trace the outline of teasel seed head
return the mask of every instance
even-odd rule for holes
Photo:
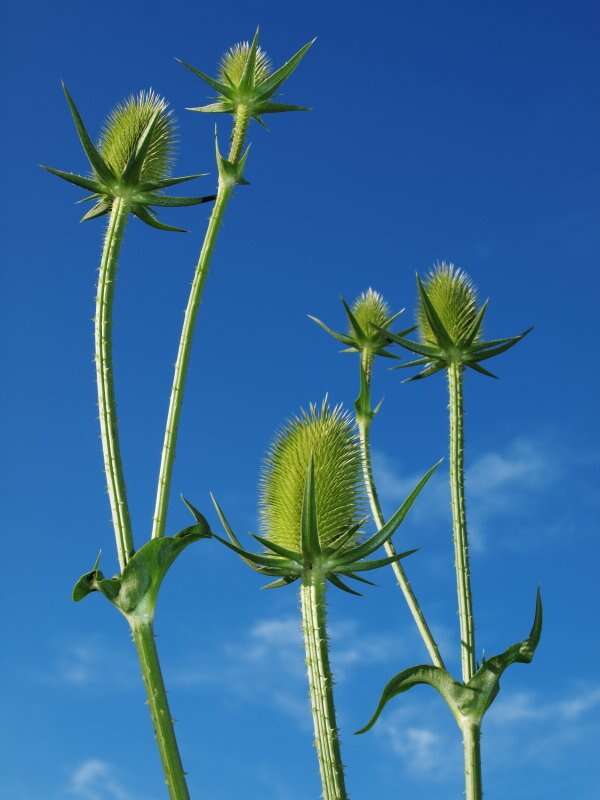
[[[233,45],[222,57],[219,67],[218,76],[221,81],[238,87],[242,80],[248,59],[251,53],[252,44],[246,41]],[[271,62],[264,50],[257,45],[252,80],[253,85],[260,83],[268,77],[272,70]]]
[[[386,328],[390,315],[390,310],[388,304],[380,293],[370,288],[360,294],[351,307],[354,316],[362,329],[368,336],[372,336],[378,333],[378,328]],[[352,336],[354,334],[351,324],[348,329],[348,335]]]
[[[263,534],[275,543],[296,551],[301,551],[301,528],[303,499],[309,464],[313,458],[316,498],[317,524],[321,546],[326,547],[345,530],[356,524],[363,506],[359,444],[352,418],[339,404],[331,409],[326,398],[320,408],[312,403],[307,410],[289,421],[278,434],[267,455],[261,480],[260,513]]]
[[[440,262],[434,266],[433,270],[428,274],[423,283],[427,295],[444,326],[453,343],[459,345],[463,342],[473,324],[478,312],[476,290],[469,276],[462,270],[447,262]],[[417,314],[418,325],[421,341],[428,343],[439,343],[429,321],[421,297]],[[480,338],[481,331],[477,332],[476,340]]]

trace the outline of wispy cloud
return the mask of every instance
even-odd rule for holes
[[[135,660],[133,654],[123,648],[110,645],[101,636],[84,636],[80,640],[62,644],[60,656],[56,659],[50,674],[43,677],[53,682],[66,684],[75,688],[89,688],[97,686],[125,689],[137,685],[137,674]]]
[[[88,758],[75,768],[69,778],[67,789],[69,796],[77,800],[138,800],[139,796],[132,793],[125,787],[118,776],[116,768],[111,764],[98,758]]]
[[[523,514],[528,506],[533,508],[534,498],[555,484],[561,475],[561,465],[555,449],[549,447],[545,441],[522,437],[516,437],[500,450],[486,452],[476,457],[466,471],[465,481],[468,494],[473,548],[483,550],[486,543],[486,530],[497,516]],[[403,475],[397,465],[383,452],[377,450],[374,454],[374,471],[381,496],[385,503],[391,507],[401,502],[416,484],[419,475]],[[430,481],[423,493],[423,499],[416,503],[410,518],[420,524],[449,519],[449,502],[447,472],[440,470]]]

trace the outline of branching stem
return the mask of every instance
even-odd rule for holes
[[[391,565],[398,584],[402,592],[408,607],[433,664],[444,669],[444,663],[439,648],[431,631],[401,562],[397,561]],[[359,415],[357,421],[359,432],[360,448],[363,477],[373,519],[378,528],[382,528],[385,523],[373,475],[370,445],[370,435],[371,417]],[[372,354],[366,350],[361,353],[361,367],[364,371],[367,389],[370,393],[372,366]],[[391,541],[387,541],[384,546],[387,555],[392,556],[397,553]]]
[[[180,417],[196,317],[203,293],[213,251],[225,210],[235,185],[230,181],[220,178],[217,195],[197,263],[185,313],[175,366],[164,436],[159,473],[152,531],[152,538],[158,538],[164,534]],[[242,107],[236,112],[228,160],[233,163],[238,162],[241,156],[249,120],[248,110]]]
[[[326,626],[326,614],[324,577],[316,571],[307,571],[304,576],[301,591],[301,607],[311,705],[315,732],[315,744],[319,762],[323,791],[323,800],[347,800],[344,776],[333,696],[333,682],[329,660]]]

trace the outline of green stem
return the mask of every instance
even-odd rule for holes
[[[233,182],[220,178],[217,195],[197,263],[185,313],[175,366],[164,436],[158,480],[152,531],[152,538],[158,538],[164,534],[180,416],[196,318],[208,273],[211,258],[225,210],[234,188]],[[248,110],[242,106],[236,112],[228,160],[233,163],[239,161],[249,122]]]
[[[333,696],[333,682],[329,660],[326,624],[325,583],[321,574],[308,570],[304,575],[301,591],[301,605],[304,637],[311,704],[315,734],[315,742],[319,763],[323,792],[323,800],[347,800]]]
[[[119,443],[112,363],[112,309],[118,258],[129,212],[126,202],[116,197],[113,202],[104,242],[99,271],[96,305],[95,326],[95,358],[100,427],[105,470],[119,562],[122,571],[133,552],[133,541]]]
[[[464,484],[464,442],[463,423],[464,419],[463,396],[463,365],[452,362],[448,369],[450,427],[450,480],[454,545],[461,644],[461,658],[463,682],[468,683],[475,673],[475,637],[470,578],[469,552]]]
[[[130,620],[132,634],[138,655],[153,724],[167,785],[170,800],[189,800],[189,794],[175,734],[155,642],[152,622],[148,621]]]
[[[402,592],[408,607],[433,664],[441,668],[445,667],[439,648],[431,631],[404,569],[400,562],[396,562],[391,565],[398,584]],[[368,415],[364,416],[360,415],[356,417],[359,431],[360,449],[363,477],[373,519],[378,528],[382,528],[385,522],[378,496],[373,474],[370,445],[370,428],[372,418]],[[365,379],[368,393],[370,390],[373,355],[366,351],[361,352],[361,367],[364,371]],[[385,552],[390,557],[396,555],[396,551],[391,541],[384,543]]]
[[[483,797],[481,765],[480,725],[466,722],[462,725],[463,738],[465,781],[465,796],[466,800],[479,800]]]

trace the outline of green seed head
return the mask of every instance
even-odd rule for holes
[[[287,423],[276,438],[267,455],[261,480],[260,513],[262,531],[275,543],[297,551],[301,551],[301,516],[306,477],[311,455],[314,460],[318,532],[322,548],[326,546],[339,534],[357,522],[362,505],[362,501],[359,445],[351,416],[338,405],[331,409],[326,398],[320,409],[311,403],[309,409]]]
[[[352,311],[362,329],[367,335],[371,336],[377,333],[377,327],[385,327],[387,321],[390,316],[390,310],[388,305],[382,295],[371,288],[369,288],[356,299],[352,307]],[[349,335],[353,336],[353,331],[350,325],[349,330]]]
[[[219,80],[226,84],[232,83],[235,86],[239,86],[241,81],[251,48],[250,43],[246,41],[233,45],[224,55],[219,66]],[[271,73],[271,64],[270,60],[264,51],[258,46],[256,54],[256,60],[252,85],[256,85],[265,79]]]
[[[431,302],[453,342],[458,345],[464,337],[477,315],[477,297],[475,287],[467,274],[450,263],[442,262],[435,266],[424,281],[424,287]],[[436,342],[436,338],[428,321],[421,301],[417,313],[417,320],[422,342]]]
[[[158,117],[151,133],[151,139],[140,174],[140,181],[159,181],[167,177],[172,163],[175,140],[175,128],[172,114],[166,101],[151,89],[130,97],[114,108],[106,120],[99,142],[99,150],[103,158],[116,175],[122,175],[130,157],[135,151],[141,137],[153,116],[158,110]]]

